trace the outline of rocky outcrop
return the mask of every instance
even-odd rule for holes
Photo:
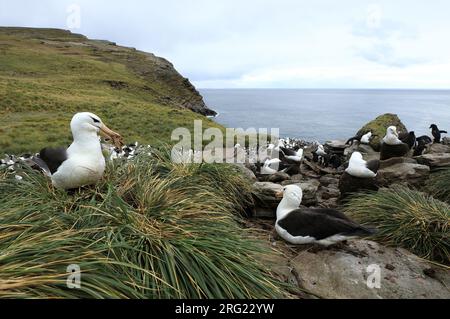
[[[257,177],[255,175],[252,170],[248,169],[244,164],[242,164],[238,163],[240,164],[235,164],[236,166],[243,175],[248,178],[251,182],[255,182],[257,181]]]
[[[269,207],[276,208],[280,201],[281,201],[281,197],[276,195],[284,190],[282,185],[270,182],[257,182],[253,184],[253,192],[258,200],[265,204],[264,206]]]
[[[387,113],[378,117],[374,120],[368,123],[357,132],[357,136],[362,136],[371,130],[374,136],[371,141],[370,145],[375,151],[379,151],[380,142],[384,137],[386,135],[386,131],[389,126],[396,126],[398,132],[407,132],[407,129],[396,114]]]
[[[450,153],[434,153],[430,154],[427,154],[416,157],[417,162],[420,164],[426,165],[433,169],[443,167],[450,166]]]
[[[434,143],[429,145],[424,152],[424,154],[429,154],[446,153],[450,153],[450,145],[447,145],[438,143]]]
[[[275,183],[281,183],[285,181],[290,179],[290,175],[284,172],[278,172],[276,173],[271,175],[267,175],[260,177],[260,180]]]
[[[253,184],[253,192],[256,205],[255,213],[255,217],[270,218],[276,218],[276,209],[282,198],[281,196],[277,196],[277,193],[281,193],[283,190],[283,185],[270,182],[257,182]],[[303,191],[303,196],[302,205],[307,206],[311,206],[317,204],[317,193],[320,186],[320,182],[316,180],[311,180],[299,182],[290,180],[289,183],[283,183],[284,185],[293,184],[300,186]]]
[[[345,149],[349,146],[345,144],[345,141],[339,140],[333,140],[331,141],[326,142],[324,146],[328,153],[333,154],[343,154]]]
[[[388,187],[394,184],[404,184],[412,186],[420,186],[424,185],[430,174],[430,167],[425,165],[418,164],[416,160],[405,158],[393,158],[386,161],[381,161],[379,170],[376,179],[377,185],[381,187],[385,186]]]
[[[352,298],[373,299],[398,299],[405,298],[410,299],[439,298],[446,299],[450,298],[450,272],[438,268],[403,249],[386,247],[371,241],[357,240],[349,242],[349,245],[341,249],[327,249],[315,253],[307,250],[302,251],[288,262],[292,270],[288,273],[289,281],[297,282],[300,287],[321,298],[346,299]],[[282,272],[286,275],[286,269],[278,268]]]
[[[380,153],[375,151],[370,145],[363,144],[357,143],[355,143],[351,146],[346,148],[344,152],[344,155],[349,159],[354,152],[360,152],[363,156],[363,157],[366,161],[377,160],[380,158]]]
[[[447,145],[449,145],[450,147],[450,137],[444,137],[442,140],[442,144]]]

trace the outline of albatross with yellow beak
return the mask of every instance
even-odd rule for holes
[[[409,145],[404,143],[399,139],[399,135],[395,126],[391,126],[387,128],[386,135],[381,142],[380,153],[380,160],[386,160],[395,157],[403,157],[407,155],[410,150]]]
[[[123,145],[121,136],[107,127],[97,115],[86,112],[74,114],[70,125],[73,137],[73,142],[69,148],[46,148],[41,151],[36,162],[42,167],[51,178],[53,185],[57,188],[68,190],[94,184],[103,177],[105,169],[105,160],[102,151],[99,134],[111,140],[117,148]]]

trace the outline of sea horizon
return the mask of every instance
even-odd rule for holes
[[[344,140],[354,136],[361,127],[378,116],[387,113],[397,114],[402,121],[410,131],[415,131],[417,136],[430,135],[429,126],[435,123],[446,128],[450,122],[450,115],[448,111],[450,104],[450,89],[359,89],[299,88],[271,88],[265,89],[235,88],[215,89],[199,89],[207,105],[219,114],[213,120],[227,127],[242,128],[279,128],[281,137],[293,137],[311,141],[323,142],[335,139]]]

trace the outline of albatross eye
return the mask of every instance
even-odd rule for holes
[[[94,122],[95,123],[100,123],[100,121],[99,120],[92,117],[92,119]]]

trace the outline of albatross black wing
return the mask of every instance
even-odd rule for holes
[[[396,145],[389,145],[385,143],[381,143],[380,156],[380,160],[386,160],[395,157],[402,157],[406,155],[410,150],[410,149],[408,145],[404,143]]]
[[[371,160],[367,162],[366,167],[373,172],[376,173],[378,172],[380,165],[380,161],[378,160]]]
[[[410,149],[413,148],[416,142],[416,137],[414,132],[413,131],[408,133],[403,133],[399,134],[399,139],[404,143],[408,145]]]
[[[67,155],[66,148],[62,147],[58,148],[45,148],[39,152],[39,158],[46,164],[52,175],[53,174],[54,174],[65,160],[67,160]]]
[[[327,238],[337,234],[351,236],[366,236],[372,234],[372,231],[357,224],[346,217],[344,219],[341,212],[328,209],[298,209],[288,214],[285,218],[279,221],[278,225],[284,229],[293,236],[309,236],[319,240]]]
[[[447,131],[441,130],[440,133],[447,134]]]
[[[280,146],[280,150],[284,153],[285,156],[295,156],[298,154],[293,150],[287,148],[281,147]]]

